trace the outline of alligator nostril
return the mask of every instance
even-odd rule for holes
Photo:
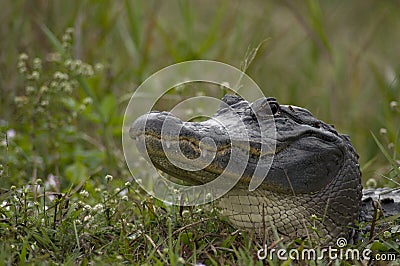
[[[243,98],[241,97],[240,96],[227,94],[222,98],[222,102],[220,108],[226,107],[226,104],[231,105],[235,104],[241,101],[243,101]]]

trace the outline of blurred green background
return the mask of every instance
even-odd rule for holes
[[[2,166],[0,183],[5,186],[38,178],[46,179],[50,175],[60,176],[64,187],[90,176],[94,179],[109,173],[127,179],[129,175],[123,157],[120,137],[124,109],[131,94],[149,75],[171,64],[187,60],[202,59],[218,60],[240,68],[250,62],[245,72],[258,83],[266,95],[276,97],[280,103],[291,104],[307,108],[319,118],[334,125],[340,132],[349,134],[360,158],[364,181],[372,177],[379,179],[382,174],[388,174],[390,168],[371,133],[376,135],[394,160],[399,149],[397,141],[399,115],[395,101],[399,100],[400,42],[400,3],[396,1],[214,1],[208,0],[180,1],[2,1],[0,13],[0,116],[1,136],[0,157]],[[66,94],[55,92],[42,95],[39,89],[55,80],[55,71],[68,72],[65,67],[71,58],[79,59],[100,69],[95,75],[71,77],[74,90]],[[34,57],[43,59],[40,80],[33,81],[17,72],[20,53],[28,54],[28,69],[32,68]],[[66,28],[74,29],[73,40],[66,56],[57,44],[63,43]],[[253,61],[248,54],[260,45]],[[58,53],[63,55],[59,61],[51,59]],[[48,105],[40,100],[46,97]]]

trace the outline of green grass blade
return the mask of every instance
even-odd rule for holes
[[[382,144],[377,138],[373,132],[371,132],[372,135],[374,140],[376,143],[378,147],[387,160],[392,166],[395,166],[395,162],[391,156],[389,154],[385,148]]]
[[[139,50],[141,45],[140,36],[140,30],[141,22],[140,18],[141,12],[139,11],[143,8],[140,1],[134,1],[132,5],[132,1],[125,1],[125,5],[127,13],[127,16],[129,24],[130,31],[133,42],[135,46],[135,51]]]
[[[46,36],[54,47],[61,55],[65,56],[66,51],[65,50],[62,44],[49,28],[44,24],[41,24],[40,26],[42,30],[45,34]]]

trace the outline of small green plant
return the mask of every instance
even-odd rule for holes
[[[34,184],[24,186],[20,188],[13,186],[1,196],[0,201],[0,235],[3,240],[1,250],[2,261],[8,264],[19,264],[40,262],[44,259],[55,262],[76,261],[83,261],[87,258],[111,249],[110,256],[118,256],[112,254],[124,247],[126,242],[133,240],[139,236],[140,221],[136,223],[134,218],[138,213],[134,214],[136,209],[130,207],[129,201],[135,200],[135,197],[128,198],[128,190],[135,188],[128,182],[122,185],[115,184],[107,177],[107,185],[98,188],[91,193],[80,187],[66,193],[58,193],[46,191],[47,184],[38,178]],[[113,239],[109,243],[107,239]]]
[[[10,181],[10,176],[19,181],[31,179],[32,183],[36,183],[36,179],[40,178],[45,179],[51,175],[58,179],[58,189],[73,184],[77,185],[85,179],[99,171],[103,173],[109,168],[115,166],[118,157],[113,152],[113,132],[109,125],[120,122],[120,117],[111,120],[115,107],[116,101],[109,95],[99,102],[94,90],[88,85],[100,78],[97,74],[101,72],[104,67],[99,63],[92,65],[75,58],[72,53],[73,41],[73,28],[68,28],[62,37],[61,43],[44,25],[43,30],[57,50],[46,55],[44,59],[37,57],[31,58],[25,53],[20,54],[17,65],[18,71],[21,75],[24,86],[14,99],[17,109],[18,124],[13,123],[11,129],[6,121],[1,124],[3,144],[5,152],[0,154],[0,159],[3,169],[0,174],[6,182]],[[88,133],[81,131],[82,127],[86,127],[91,123],[95,131]],[[100,143],[96,138],[96,134],[100,135]],[[115,175],[118,171],[112,171]]]
[[[372,133],[372,135],[381,152],[387,161],[388,167],[384,174],[383,172],[380,177],[382,180],[383,186],[390,187],[398,191],[400,188],[400,145],[399,141],[400,137],[400,110],[398,106],[398,99],[394,99],[392,98],[385,108],[386,112],[385,126],[380,129],[380,138],[378,138],[376,134]],[[398,240],[400,236],[400,229],[399,224],[400,218],[400,214],[391,217],[387,217],[382,220],[377,220],[377,226],[379,229],[374,232],[370,232],[369,239],[375,239],[366,246],[375,252],[383,253],[391,251],[400,254],[400,244]],[[377,208],[378,213],[376,219],[383,218],[383,214],[378,212],[381,210]],[[372,178],[368,183],[373,183],[373,187],[375,187],[377,182]],[[375,225],[375,221],[373,221],[374,227]]]
[[[373,137],[379,148],[381,152],[384,156],[391,168],[384,174],[381,175],[385,180],[385,184],[394,187],[400,187],[400,145],[399,141],[400,137],[400,109],[398,105],[398,100],[392,100],[388,105],[386,118],[386,125],[380,129],[381,138],[379,140],[374,133],[372,133]]]

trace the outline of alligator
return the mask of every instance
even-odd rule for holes
[[[340,134],[334,127],[314,117],[310,111],[300,107],[279,104],[275,98],[265,97],[251,103],[236,95],[225,95],[217,112],[208,120],[200,122],[184,122],[169,112],[152,111],[139,117],[131,126],[129,133],[132,138],[137,140],[137,147],[142,154],[147,154],[154,166],[164,172],[191,185],[206,184],[224,173],[230,160],[245,161],[244,169],[238,173],[237,184],[217,201],[222,212],[235,227],[254,231],[256,235],[265,237],[266,228],[274,227],[279,234],[286,237],[307,237],[314,236],[323,243],[333,243],[340,237],[351,238],[355,222],[359,219],[362,208],[368,209],[366,201],[379,197],[370,191],[363,196],[358,156],[347,135]],[[197,163],[208,151],[214,154],[211,160],[199,169],[193,170],[171,163],[170,159],[176,152],[162,145],[162,138],[168,139],[167,147],[172,142],[176,142],[180,151],[188,161],[182,160],[183,164]],[[170,128],[177,130],[173,136],[168,135],[171,130],[161,130],[167,120]],[[213,140],[214,146],[202,143],[204,138]],[[235,148],[239,151],[235,156],[231,156]],[[244,145],[240,140],[246,140],[248,145]],[[256,176],[261,166],[261,175]],[[262,143],[268,143],[263,150]],[[262,134],[269,130],[269,134]],[[391,213],[399,211],[395,209]]]

